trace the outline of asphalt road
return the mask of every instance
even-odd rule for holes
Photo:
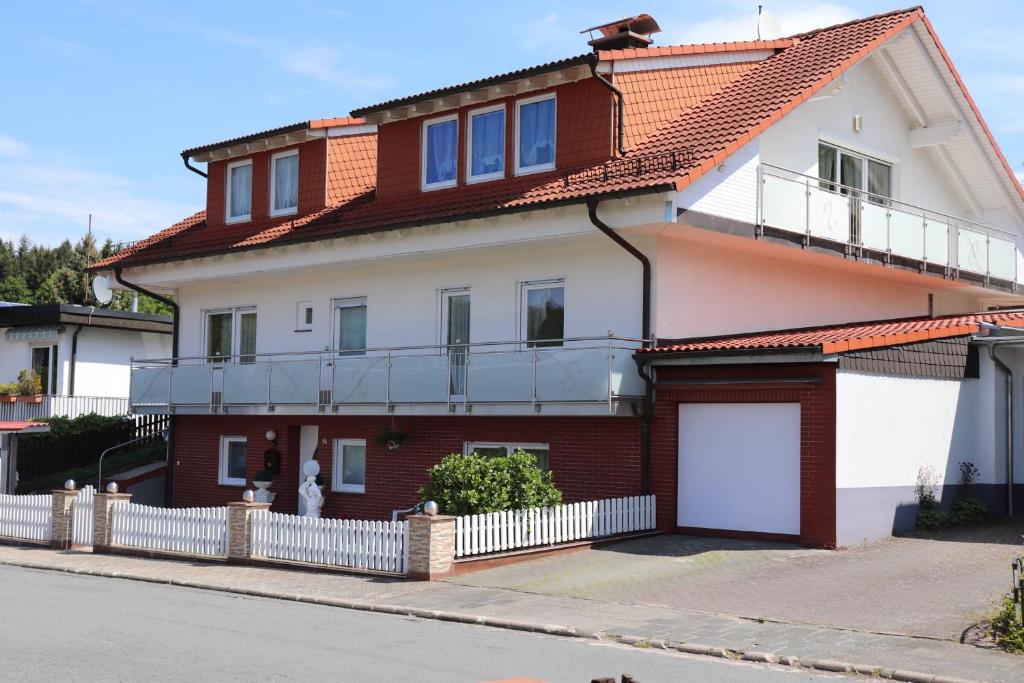
[[[0,680],[128,680],[132,681],[211,680],[488,681],[520,676],[549,681],[588,682],[597,677],[631,675],[641,683],[657,681],[790,682],[837,680],[838,676],[713,659],[446,622],[417,619],[124,580],[84,576],[0,566]]]

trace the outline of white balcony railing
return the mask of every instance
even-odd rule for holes
[[[93,413],[105,416],[125,415],[129,413],[128,397],[70,396],[44,395],[14,402],[0,402],[0,421],[23,421],[61,416],[71,418]]]
[[[1015,282],[1017,278],[1017,247],[1015,237],[1009,233],[964,219],[870,194],[864,191],[766,164],[759,166],[759,188],[758,205],[759,225],[826,239],[870,250],[941,265],[957,271],[965,271],[989,278]]]
[[[645,393],[633,356],[642,340],[618,338],[579,338],[537,343],[501,342],[464,345],[370,349],[357,352],[337,351],[258,354],[220,359],[188,358],[132,361],[130,403],[134,412],[160,412],[167,407],[177,412],[202,412],[236,408],[254,411],[333,412],[369,413],[391,411],[397,406],[435,407],[435,412],[478,411],[502,413],[498,406],[517,412],[545,412],[545,406],[559,405],[565,413],[570,405],[588,405],[614,412],[620,399],[637,399]]]

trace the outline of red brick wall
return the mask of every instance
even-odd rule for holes
[[[459,118],[458,183],[464,186],[466,175],[466,150],[467,114],[472,110],[501,103],[506,104],[506,178],[512,178],[514,171],[514,101],[553,91],[557,92],[556,169],[608,159],[612,153],[613,137],[613,101],[609,92],[591,78],[547,90],[525,93],[521,96],[478,103],[455,110],[438,112],[437,116],[445,116],[457,111]],[[434,116],[424,116],[380,125],[378,131],[378,195],[383,197],[397,194],[419,192],[421,177],[421,134],[423,122]],[[456,192],[457,188],[432,192]],[[486,184],[500,183],[497,179]]]
[[[229,164],[249,158],[253,160],[252,216],[254,221],[238,224],[242,226],[258,225],[288,219],[270,218],[270,160],[272,155],[293,149],[299,149],[298,216],[322,209],[326,204],[326,140],[324,139],[257,153],[250,156],[208,163],[207,196],[208,225],[224,224],[226,211],[226,169]]]
[[[640,494],[639,423],[637,418],[590,417],[586,418],[527,417],[513,418],[455,416],[395,418],[395,426],[409,434],[400,448],[392,452],[376,443],[377,434],[392,423],[389,417],[177,416],[176,421],[174,491],[174,506],[213,506],[240,499],[242,487],[218,485],[219,436],[224,435],[246,435],[249,445],[248,474],[249,480],[262,466],[264,451],[271,446],[264,437],[267,430],[274,429],[278,436],[278,449],[282,455],[281,471],[271,490],[278,493],[273,510],[294,513],[297,509],[299,425],[318,425],[320,438],[329,440],[318,455],[323,477],[328,484],[324,514],[333,517],[389,519],[392,509],[407,508],[419,501],[418,488],[426,483],[426,469],[450,452],[461,452],[465,441],[533,442],[550,444],[550,466],[567,502]],[[366,494],[330,492],[331,470],[331,445],[333,438],[364,438],[367,443]]]
[[[657,370],[656,405],[651,439],[652,487],[658,498],[658,528],[671,529],[676,526],[678,459],[678,407],[680,403],[741,402],[799,402],[801,407],[801,463],[800,542],[807,546],[834,547],[836,542],[835,483],[835,368],[828,364],[774,364],[770,365],[683,367],[662,367]],[[743,380],[743,383],[699,384],[703,380]],[[672,384],[683,380],[687,384]]]

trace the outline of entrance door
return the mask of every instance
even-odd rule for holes
[[[319,444],[319,428],[315,425],[304,425],[300,427],[299,448],[299,458],[297,487],[304,483],[305,477],[303,470],[304,464],[310,460],[316,455],[323,458],[323,453],[317,453],[317,448]],[[305,505],[301,494],[298,498],[298,514],[302,516],[305,512]]]
[[[466,380],[466,367],[468,358],[470,334],[470,292],[464,288],[457,290],[445,290],[442,294],[442,344],[446,346],[449,360],[449,393],[452,398],[460,398],[465,396]]]
[[[680,404],[679,409],[678,496],[677,525],[683,527],[796,535],[800,533],[800,405],[796,403],[707,403],[703,404]]]
[[[35,346],[31,348],[31,368],[40,379],[41,393],[49,395],[56,395],[57,370],[56,366],[57,356],[57,345],[48,346]]]

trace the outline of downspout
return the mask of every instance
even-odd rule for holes
[[[129,282],[122,278],[122,268],[115,268],[115,280],[123,286],[133,291],[149,296],[170,306],[172,310],[172,354],[171,365],[176,367],[179,354],[179,324],[180,310],[178,304],[172,299],[159,295],[140,286]],[[171,507],[173,500],[173,487],[175,455],[175,417],[172,412],[168,417],[168,429],[167,448],[168,456],[165,480],[165,504]]]
[[[69,375],[69,380],[68,395],[72,397],[75,396],[75,380],[77,356],[78,340],[79,335],[83,328],[83,325],[78,325],[72,336],[70,364]]]
[[[597,214],[600,200],[592,198],[587,200],[588,216],[593,225],[640,262],[642,269],[642,337],[644,345],[650,344],[651,328],[650,324],[651,312],[651,264],[646,255],[601,221]],[[654,403],[654,381],[642,363],[637,363],[637,370],[645,385],[644,405],[641,415],[641,495],[648,495],[651,490],[650,435]]]
[[[1013,494],[1014,480],[1013,453],[1013,388],[1014,382],[1012,369],[996,355],[994,344],[986,343],[990,359],[1006,374],[1006,399],[1007,421],[1006,425],[1007,461],[1006,467],[1007,477],[1007,514],[1011,517],[1014,513],[1014,498]]]
[[[608,80],[601,76],[597,70],[599,60],[595,54],[593,59],[589,61],[589,65],[592,76],[603,86],[612,92],[617,102],[617,146],[620,155],[625,156],[627,152],[624,141],[624,97],[621,91]]]
[[[208,175],[196,167],[191,165],[190,161],[190,157],[187,153],[183,152],[181,154],[185,167],[189,170],[203,177],[207,179]]]

